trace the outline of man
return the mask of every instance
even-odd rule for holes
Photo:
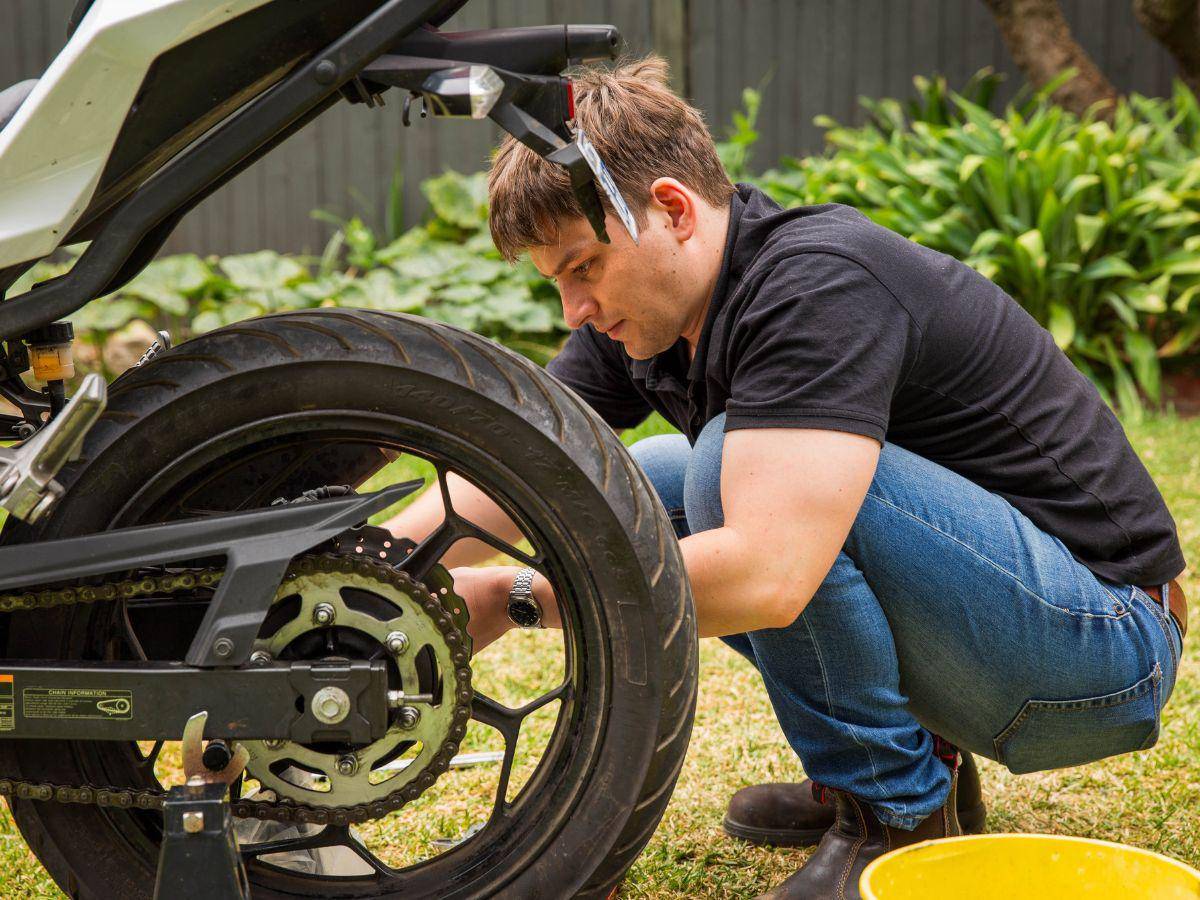
[[[906,241],[845,206],[828,205],[784,211],[753,187],[729,184],[699,113],[667,89],[663,62],[653,59],[576,80],[577,114],[641,223],[638,245],[610,213],[611,245],[597,243],[560,172],[509,139],[497,152],[490,175],[491,230],[498,248],[510,260],[523,252],[559,287],[571,337],[549,368],[617,430],[635,425],[656,409],[683,434],[640,441],[632,449],[677,526],[702,636],[720,636],[758,667],[784,733],[814,784],[753,786],[733,797],[725,823],[731,834],[763,843],[821,843],[807,863],[768,896],[853,898],[864,865],[892,847],[959,833],[959,812],[974,831],[982,828],[983,805],[973,764],[958,768],[959,748],[989,756],[1018,773],[1071,765],[1152,746],[1176,675],[1187,614],[1176,578],[1185,566],[1170,514],[1111,411],[1033,319],[990,281],[953,259]],[[468,600],[478,647],[507,631],[513,569],[457,569],[456,585]],[[440,519],[440,500],[431,492],[389,525],[397,532],[420,537]],[[502,515],[461,482],[450,485],[455,507],[483,525]],[[544,624],[558,624],[553,593],[539,575],[532,589]]]

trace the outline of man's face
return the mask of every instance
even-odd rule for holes
[[[650,206],[648,220],[636,245],[619,219],[610,214],[605,218],[611,244],[597,242],[589,222],[581,217],[561,225],[556,243],[530,249],[530,258],[541,273],[557,283],[567,325],[574,330],[589,322],[599,331],[622,343],[630,357],[643,360],[672,347],[684,332],[694,305],[688,293],[694,290],[677,237],[672,233],[670,215]]]

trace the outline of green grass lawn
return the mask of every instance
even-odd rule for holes
[[[803,863],[805,851],[757,849],[725,837],[719,825],[729,794],[755,782],[802,778],[800,767],[783,739],[755,670],[716,640],[701,644],[700,696],[691,748],[672,801],[655,837],[633,868],[621,893],[625,897],[743,897],[761,892]],[[1161,739],[1154,750],[1068,770],[1017,777],[987,761],[982,761],[984,789],[989,807],[989,830],[1061,833],[1114,840],[1152,849],[1200,867],[1200,689],[1200,652],[1191,637],[1185,649],[1185,665],[1166,713]],[[478,801],[495,783],[495,766],[450,772],[412,806],[364,829],[364,837],[379,854],[394,864],[414,862],[431,852],[432,838],[461,834],[478,816]],[[1162,417],[1129,426],[1130,437],[1161,488],[1176,518],[1189,560],[1200,556],[1200,421]],[[476,682],[495,697],[514,703],[556,683],[560,645],[554,632],[516,632],[478,656]],[[6,898],[61,896],[23,843],[6,811],[0,814],[0,895]],[[551,726],[552,707],[523,736],[516,783],[523,783]],[[495,734],[480,726],[470,731],[463,750],[499,749]],[[659,420],[624,435],[627,441],[666,429]],[[1189,574],[1183,581],[1191,596],[1200,596],[1200,582]]]

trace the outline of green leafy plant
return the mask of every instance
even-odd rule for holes
[[[1004,288],[1043,324],[1073,361],[1130,414],[1139,414],[1143,397],[1156,404],[1161,399],[1162,365],[1194,358],[1200,331],[1200,110],[1194,95],[1180,83],[1169,100],[1132,96],[1118,107],[1111,123],[1077,117],[1046,101],[1053,84],[1019,107],[1013,103],[1000,115],[941,82],[917,79],[918,100],[904,109],[895,100],[870,103],[871,122],[852,129],[823,118],[830,153],[804,159],[785,159],[780,167],[762,175],[758,183],[784,206],[838,201],[857,207],[875,221],[925,245],[960,258]],[[976,101],[991,97],[985,72],[971,84]]]
[[[753,148],[760,136],[756,128],[757,121],[762,101],[761,89],[745,88],[742,94],[742,109],[734,111],[732,125],[725,140],[716,144],[718,155],[730,179],[735,182],[747,180],[750,176],[749,166]]]

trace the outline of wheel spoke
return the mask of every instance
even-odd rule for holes
[[[153,771],[155,764],[164,744],[163,740],[157,740],[148,753],[142,755],[142,760],[136,764],[142,769]]]
[[[378,874],[382,876],[393,876],[394,871],[383,863],[364,845],[350,832],[348,826],[343,826],[345,830],[345,840],[343,845],[352,851]]]
[[[482,693],[476,692],[472,700],[472,718],[497,730],[504,739],[505,749],[492,810],[486,827],[491,827],[497,820],[505,815],[509,805],[506,800],[521,725],[529,715],[554,701],[567,698],[571,690],[571,683],[569,680],[517,709],[508,707]]]
[[[472,537],[485,543],[530,567],[540,570],[544,567],[544,559],[541,555],[531,556],[508,542],[465,519],[459,519],[460,527],[465,537]]]
[[[244,857],[251,859],[280,852],[303,851],[344,845],[348,836],[348,826],[334,826],[330,825],[312,834],[299,837],[286,838],[241,845],[240,849]]]
[[[427,536],[397,567],[417,581],[424,581],[432,569],[449,550],[454,543],[466,535],[460,525],[466,521],[453,514],[448,514],[442,524]]]

